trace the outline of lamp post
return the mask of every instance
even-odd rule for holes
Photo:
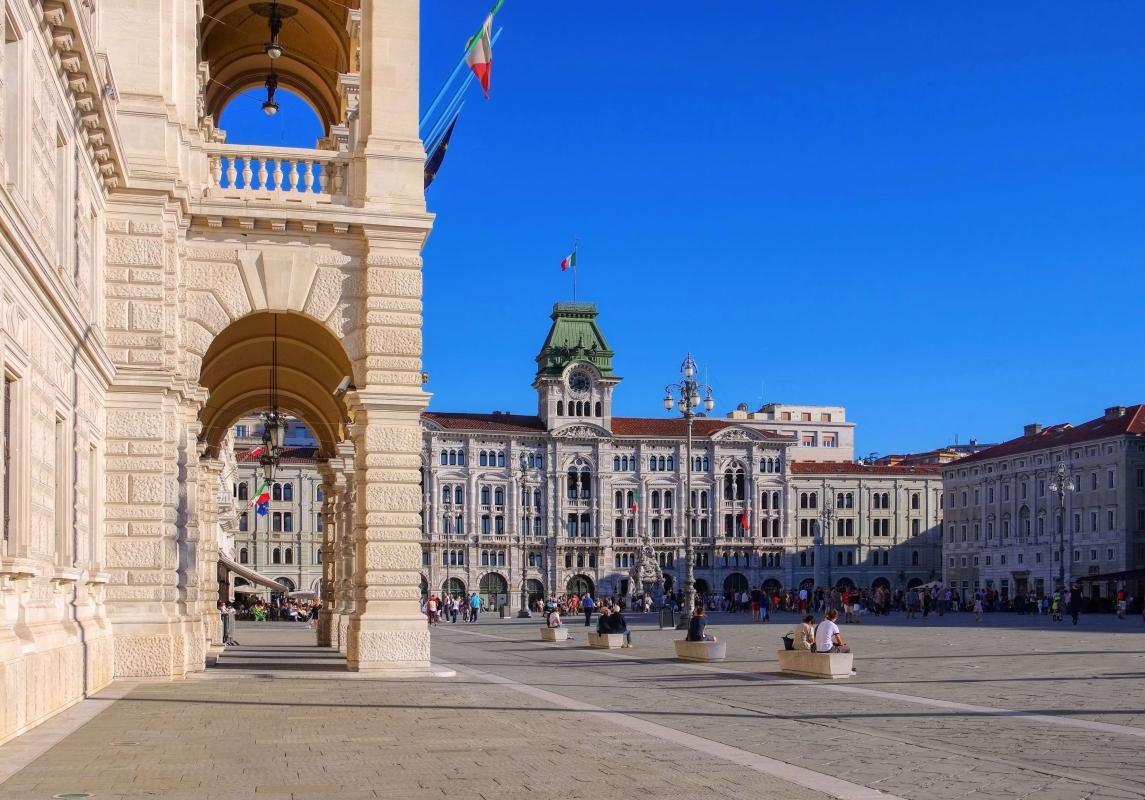
[[[819,547],[821,557],[826,547],[826,572],[827,578],[826,587],[828,602],[830,599],[830,593],[832,586],[832,566],[830,538],[832,521],[834,516],[832,505],[833,501],[833,488],[827,485],[824,489],[825,496],[820,514],[820,527],[816,543]]]
[[[520,600],[520,608],[516,617],[523,619],[531,617],[527,587],[526,568],[526,545],[529,523],[528,506],[525,502],[525,487],[528,469],[527,458],[523,452],[519,459],[520,470],[519,475],[519,489],[518,493],[521,503],[521,515],[522,527],[518,532],[520,543],[521,571]]]
[[[1076,487],[1072,480],[1065,463],[1061,462],[1057,467],[1054,480],[1050,485],[1050,491],[1057,494],[1059,503],[1059,554],[1058,591],[1062,593],[1063,601],[1066,588],[1065,568],[1066,563],[1065,540],[1065,496],[1067,491],[1074,491]],[[1071,531],[1070,553],[1072,557],[1072,529]]]
[[[683,583],[684,597],[684,606],[679,628],[686,628],[695,607],[694,572],[695,553],[692,533],[693,521],[695,512],[691,492],[692,450],[693,423],[696,409],[700,405],[702,392],[704,411],[710,413],[716,405],[710,385],[699,383],[696,379],[697,365],[689,353],[681,365],[682,381],[666,386],[663,402],[666,411],[676,409],[681,413],[686,423],[686,455],[684,468],[685,484],[685,574]]]

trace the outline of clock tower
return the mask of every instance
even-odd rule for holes
[[[596,322],[597,312],[595,305],[590,303],[556,303],[551,314],[552,325],[540,352],[536,358],[538,369],[533,385],[538,393],[538,413],[549,431],[577,421],[591,423],[611,430],[611,409],[612,391],[621,379],[612,372],[613,352],[608,346]]]

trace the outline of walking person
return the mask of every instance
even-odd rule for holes
[[[590,593],[586,593],[581,600],[580,605],[584,612],[585,620],[585,627],[591,627],[591,618],[595,607],[595,603]]]
[[[1080,612],[1080,593],[1077,587],[1073,587],[1069,592],[1067,602],[1067,609],[1071,617],[1073,625],[1077,626]]]
[[[477,623],[480,606],[480,599],[476,592],[472,592],[469,598],[468,604],[469,608],[469,623]]]
[[[983,603],[981,595],[975,595],[973,607],[973,611],[975,615],[975,622],[983,622]]]

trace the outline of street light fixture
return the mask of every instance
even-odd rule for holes
[[[683,583],[684,605],[678,628],[686,628],[695,607],[694,570],[695,554],[692,533],[693,521],[695,513],[691,492],[692,450],[693,421],[696,414],[695,409],[700,405],[702,393],[704,411],[709,414],[716,405],[711,386],[697,382],[695,378],[697,366],[690,352],[681,365],[682,380],[678,383],[666,385],[663,403],[666,411],[678,410],[686,421],[685,498],[685,575]]]
[[[528,468],[527,456],[521,452],[519,460],[520,471],[519,484],[519,495],[522,507],[521,517],[523,528],[519,533],[521,546],[520,551],[522,562],[521,571],[520,608],[516,617],[524,619],[532,616],[529,607],[529,600],[527,587],[525,551],[528,533],[529,517],[527,512],[528,506],[524,501],[524,493]]]
[[[1065,567],[1066,563],[1065,540],[1065,496],[1067,492],[1075,491],[1076,487],[1064,462],[1059,462],[1056,471],[1054,480],[1050,485],[1050,491],[1057,494],[1059,502],[1059,556],[1058,591],[1062,593],[1063,603],[1066,586]],[[1071,558],[1073,546],[1071,529],[1070,536],[1070,554]]]
[[[823,561],[824,549],[826,544],[826,572],[827,578],[826,585],[828,600],[830,599],[830,591],[832,587],[832,566],[830,538],[832,521],[834,516],[832,505],[833,501],[833,488],[826,485],[824,489],[825,495],[820,514],[820,527],[815,541],[819,555],[819,559]]]

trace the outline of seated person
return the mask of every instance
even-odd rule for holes
[[[792,649],[797,650],[810,651],[814,642],[814,617],[811,615],[807,615],[787,634],[792,640]]]
[[[836,623],[837,613],[833,608],[826,612],[825,619],[815,628],[814,643],[814,651],[821,653],[835,652],[850,653],[851,649],[845,642]]]
[[[624,648],[632,648],[631,633],[627,627],[626,621],[619,606],[613,606],[609,617],[610,621],[609,633],[622,634],[625,638]]]
[[[603,606],[597,624],[596,633],[600,635],[612,633],[612,621],[610,615],[610,610],[608,606]]]
[[[558,628],[563,627],[559,610],[555,608],[550,611],[547,617],[547,626],[551,628]]]
[[[697,605],[694,609],[689,625],[685,641],[701,641],[714,642],[718,640],[713,636],[706,634],[705,630],[707,622],[702,605]]]

